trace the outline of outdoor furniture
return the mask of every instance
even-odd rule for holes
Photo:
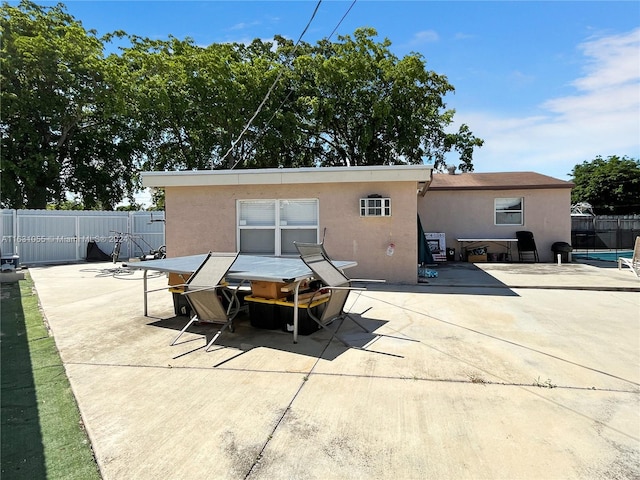
[[[228,280],[247,281],[281,282],[291,284],[294,296],[293,341],[297,344],[298,326],[298,299],[299,287],[302,282],[312,277],[313,273],[305,263],[299,257],[274,257],[240,254],[225,276]],[[148,293],[156,290],[148,290],[148,272],[153,271],[168,273],[190,274],[196,271],[206,258],[205,254],[194,255],[141,262],[134,262],[126,265],[129,269],[143,270],[143,289],[144,315],[148,317]],[[333,264],[340,269],[346,269],[357,265],[356,261],[334,261]]]
[[[502,246],[505,250],[504,254],[507,261],[512,261],[512,243],[518,242],[518,238],[456,238],[460,245],[461,252],[472,249],[476,247],[485,247],[487,243],[495,244]]]
[[[308,313],[309,317],[348,348],[355,347],[347,342],[332,329],[327,326],[337,319],[350,319],[363,330],[368,333],[372,333],[344,310],[349,293],[354,290],[365,290],[351,285],[352,281],[343,274],[341,270],[334,265],[328,257],[322,244],[299,244],[294,242],[301,254],[301,259],[311,270],[315,279],[322,281],[324,285],[318,290],[317,295],[326,290],[330,291],[329,299],[325,303],[319,318],[310,308]],[[314,300],[315,295],[309,299],[310,305]]]
[[[558,262],[570,262],[570,256],[569,254],[573,251],[573,247],[569,243],[565,242],[554,242],[551,247],[554,257],[558,259]]]
[[[323,243],[314,243],[294,242],[294,244],[301,256],[301,257],[305,255],[310,255],[321,254],[331,261],[329,256],[324,247]]]
[[[618,269],[622,269],[622,266],[628,266],[633,272],[637,277],[640,277],[640,236],[636,236],[635,243],[632,258],[628,258],[618,257]]]
[[[185,290],[183,295],[185,295],[193,313],[192,317],[170,345],[175,345],[178,340],[194,322],[221,324],[221,327],[205,347],[206,352],[226,329],[233,331],[233,321],[239,310],[239,302],[235,290],[230,288],[224,281],[225,275],[238,257],[238,253],[215,253],[209,252],[203,262],[184,285]],[[227,307],[222,303],[221,295],[226,299]]]
[[[516,234],[519,258],[519,261],[523,262],[527,258],[531,258],[533,262],[539,262],[538,254],[534,238],[533,233],[529,231],[518,231],[514,233]]]

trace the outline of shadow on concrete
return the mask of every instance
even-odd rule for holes
[[[471,284],[462,285],[438,284],[434,283],[413,285],[402,285],[388,284],[383,288],[373,285],[368,287],[367,290],[374,291],[400,292],[419,293],[448,294],[455,295],[479,295],[488,296],[515,297],[520,296],[507,286],[479,286]]]
[[[292,333],[277,329],[265,329],[252,327],[247,314],[242,314],[234,320],[234,332],[227,331],[223,332],[208,352],[223,348],[235,349],[239,352],[234,358],[255,348],[268,348],[328,360],[334,360],[349,349],[339,341],[331,337],[330,333],[322,329],[307,335],[298,334],[298,342],[294,344]],[[335,321],[328,326],[335,331],[353,347],[373,353],[398,357],[397,355],[375,350],[369,346],[378,338],[390,336],[373,333],[388,322],[381,320],[367,318],[357,314],[349,313],[370,332],[365,332],[348,319]],[[193,343],[193,348],[177,354],[174,359],[199,351],[203,351],[206,345],[218,331],[221,325],[217,324],[201,324],[193,323],[186,332],[194,335],[185,335],[175,346]],[[188,321],[187,316],[176,316],[158,320],[147,325],[175,331],[176,333],[182,329]],[[415,341],[401,335],[394,338],[410,341]],[[230,362],[226,359],[223,363]]]
[[[414,285],[397,285],[384,283],[367,285],[367,290],[380,291],[423,293],[478,295],[497,296],[518,296],[510,287],[472,263],[460,262],[451,262],[438,265],[429,269],[436,271],[438,276],[434,278],[421,278],[419,283]]]

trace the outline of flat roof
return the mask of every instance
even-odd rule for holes
[[[495,173],[471,173],[449,174],[434,174],[432,181],[428,189],[429,191],[448,190],[487,190],[540,189],[573,188],[573,183],[545,175],[533,172],[499,172]]]
[[[337,183],[360,182],[403,182],[407,181],[423,183],[430,180],[433,167],[429,165],[419,165],[363,166],[349,167],[324,167],[218,170],[177,171],[165,172],[142,172],[142,182],[145,187],[218,186],[225,185],[264,185],[287,184]]]

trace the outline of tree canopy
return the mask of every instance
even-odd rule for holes
[[[575,186],[572,192],[572,203],[587,202],[593,207],[594,214],[633,214],[640,213],[640,160],[612,155],[604,159],[600,155],[590,162],[585,161],[581,164],[575,166],[572,171],[572,180]]]
[[[99,38],[67,13],[63,4],[45,8],[24,0],[17,7],[3,2],[0,28],[2,32],[1,63],[2,207],[43,209],[47,203],[65,203],[67,191],[78,195],[85,207],[111,209],[125,197],[131,198],[138,187],[139,171],[279,167],[376,165],[431,162],[443,169],[447,152],[458,151],[461,171],[473,171],[473,151],[484,143],[464,124],[455,132],[449,132],[455,111],[447,108],[443,97],[454,89],[445,76],[427,70],[425,59],[415,52],[399,59],[392,53],[390,40],[376,41],[376,30],[364,27],[333,42],[324,39],[315,45],[275,36],[273,41],[255,40],[249,44],[227,43],[198,46],[190,39],[152,40],[118,31]],[[117,37],[128,40],[128,45],[105,57],[106,45]]]
[[[21,208],[44,208],[50,201],[63,201],[66,191],[81,193],[84,204],[90,207],[101,205],[105,208],[111,208],[133,189],[133,159],[126,146],[121,144],[123,118],[113,110],[111,90],[104,68],[103,44],[92,32],[88,32],[59,6],[45,8],[29,2],[23,2],[18,7],[2,6],[1,107],[0,131],[2,136],[2,206]]]

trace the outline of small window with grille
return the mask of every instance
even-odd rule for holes
[[[391,216],[391,198],[374,197],[360,198],[360,216],[367,217],[373,216],[382,217]]]

